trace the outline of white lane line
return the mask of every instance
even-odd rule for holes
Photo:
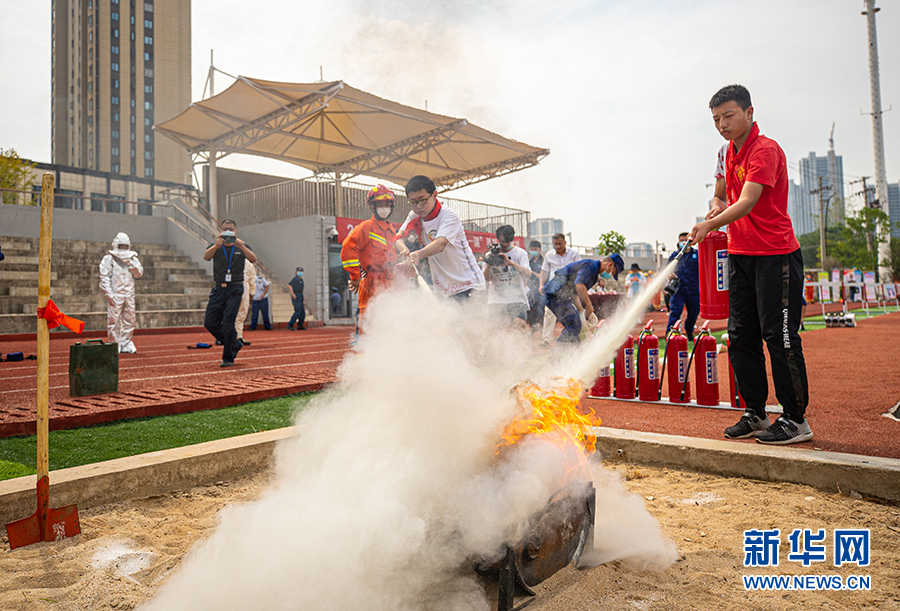
[[[291,352],[284,354],[280,352],[276,354],[255,355],[251,356],[252,352],[241,359],[243,361],[251,359],[272,358],[282,358],[290,356],[303,356],[346,351],[347,348],[336,348],[331,350],[325,350],[305,352]],[[167,364],[170,366],[175,366],[183,364],[187,365],[191,365],[216,362],[218,358],[211,360],[202,360],[172,361]],[[33,370],[30,375],[12,376],[2,378],[2,380],[13,380],[34,379],[36,374]],[[120,366],[119,371],[142,369],[146,368],[146,365],[136,365],[132,366]],[[69,371],[50,372],[49,377],[58,376],[67,376]],[[10,391],[0,391],[0,395],[4,392],[12,392]],[[166,358],[164,357],[150,357],[153,358]]]
[[[222,374],[234,372],[251,371],[304,366],[331,363],[340,363],[343,359],[330,360],[296,363],[288,363],[284,364],[246,368],[222,370],[217,371],[215,370],[209,371],[205,370],[194,373],[173,375],[120,380],[120,383],[126,383],[143,381],[172,379],[185,377],[206,376],[213,374]],[[20,389],[5,391],[0,391],[0,394],[7,394],[21,392],[36,392],[36,387]],[[57,386],[49,386],[50,390],[68,388],[68,385],[61,385]],[[213,363],[217,361],[204,361],[204,363]],[[328,352],[336,352],[334,351],[325,351]]]
[[[248,368],[243,368],[238,370],[218,371],[205,371],[189,374],[183,374],[132,379],[121,381],[124,383],[158,380],[181,378],[185,377],[206,376],[213,374],[224,374],[239,371],[245,371],[266,370],[285,367],[293,367],[299,364],[285,364],[279,365]],[[334,363],[341,363],[342,359],[338,360],[328,360],[305,363],[301,365],[312,365]],[[61,386],[51,386],[49,390],[68,388],[68,384]],[[4,391],[7,392],[21,392],[28,391],[35,392],[36,388],[24,389],[20,391]],[[120,392],[127,392],[121,390],[120,388]]]

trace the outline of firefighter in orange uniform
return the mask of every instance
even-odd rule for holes
[[[370,190],[367,197],[367,203],[373,210],[372,218],[364,221],[355,227],[343,242],[341,252],[342,267],[348,272],[350,277],[349,284],[350,290],[358,293],[359,318],[358,325],[362,329],[362,320],[369,300],[378,292],[388,287],[393,279],[394,270],[397,260],[397,254],[393,246],[396,236],[395,229],[387,219],[392,213],[395,203],[395,194],[383,185],[379,184]]]

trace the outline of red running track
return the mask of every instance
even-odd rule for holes
[[[308,390],[318,390],[334,380],[336,369],[348,348],[351,329],[347,327],[317,327],[304,331],[245,331],[245,339],[252,343],[240,351],[233,368],[221,368],[221,347],[213,345],[210,349],[187,349],[199,342],[210,343],[214,341],[205,330],[172,330],[168,333],[142,333],[135,336],[138,353],[119,355],[119,392],[85,397],[69,397],[69,345],[87,339],[70,333],[51,333],[50,352],[50,428],[55,430],[120,419],[216,408]],[[35,425],[36,361],[0,363],[0,437],[33,434]],[[0,352],[20,351],[34,355],[36,340],[0,336]]]
[[[61,429],[125,418],[214,408],[306,390],[317,390],[334,381],[336,369],[349,347],[350,327],[320,327],[301,332],[284,330],[244,332],[252,345],[241,350],[234,368],[219,368],[221,349],[187,350],[186,345],[211,341],[204,329],[149,330],[136,336],[137,354],[120,356],[120,392],[75,399],[68,396],[68,346],[76,341],[74,334],[51,333],[51,429]],[[900,402],[900,312],[867,319],[860,315],[857,328],[823,328],[801,334],[810,383],[810,404],[807,413],[815,438],[796,447],[900,459],[900,420],[883,416]],[[741,411],[679,406],[667,403],[638,403],[586,398],[583,404],[599,414],[605,427],[723,440],[723,429],[737,421]],[[27,361],[18,363],[0,363],[0,437],[34,433],[35,363]],[[0,352],[21,351],[34,354],[35,340],[0,336]],[[719,380],[727,380],[727,354],[719,355]],[[728,401],[728,386],[720,384],[720,400]],[[769,404],[776,402],[770,381]],[[746,440],[733,443],[756,443]]]

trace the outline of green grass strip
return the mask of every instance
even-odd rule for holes
[[[151,452],[174,448],[290,426],[296,414],[306,407],[315,393],[307,392],[218,409],[197,411],[188,413],[126,420],[74,429],[51,431],[49,441],[51,470],[67,468]],[[36,436],[0,438],[0,480],[36,474]]]

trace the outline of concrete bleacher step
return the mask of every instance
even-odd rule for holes
[[[136,328],[182,327],[187,326],[202,326],[205,314],[205,308],[192,310],[162,310],[138,311],[136,315]],[[21,333],[34,333],[36,329],[36,319],[34,314],[0,314],[0,334]],[[106,329],[107,313],[105,311],[84,313],[74,316],[85,323],[85,330],[101,330]]]
[[[136,243],[131,246],[139,255],[144,271],[142,278],[136,280],[136,296],[137,324],[138,328],[192,326],[202,325],[206,303],[213,279],[194,262],[170,245]],[[99,289],[99,263],[110,248],[109,242],[54,239],[52,243],[51,296],[63,312],[85,321],[85,328],[91,330],[106,329],[106,299]],[[37,302],[38,254],[39,239],[35,238],[8,238],[0,236],[5,257],[0,273],[0,333],[34,333]]]

